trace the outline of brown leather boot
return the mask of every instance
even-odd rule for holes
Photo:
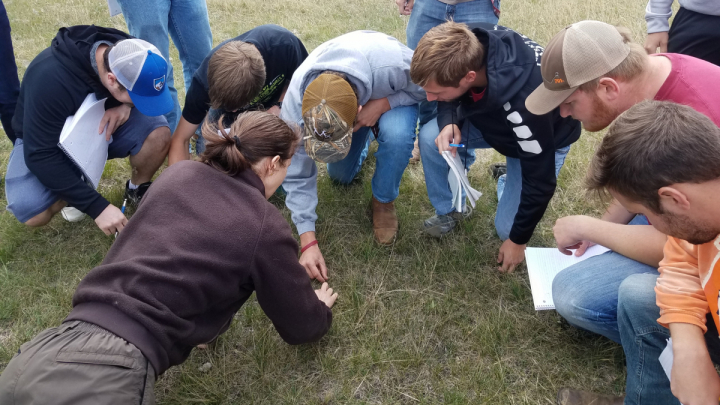
[[[372,215],[374,236],[378,243],[385,245],[391,245],[395,239],[398,229],[398,222],[394,202],[384,203],[379,202],[373,195],[371,204],[372,206]]]
[[[623,405],[624,400],[624,396],[620,397],[607,395],[603,395],[567,388],[563,388],[559,390],[557,397],[557,405]]]

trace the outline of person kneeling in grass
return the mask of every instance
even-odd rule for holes
[[[586,183],[591,191],[608,192],[629,212],[646,216],[654,228],[668,235],[653,294],[640,290],[620,292],[629,296],[624,298],[645,302],[651,297],[657,306],[633,306],[633,312],[618,308],[618,321],[629,333],[621,335],[628,365],[641,364],[628,370],[625,404],[645,403],[660,404],[717,404],[720,393],[720,380],[712,361],[720,356],[720,339],[716,328],[718,324],[718,295],[720,288],[720,203],[720,129],[705,115],[688,106],[666,101],[644,101],[630,108],[615,120],[593,158]],[[584,405],[623,404],[623,398],[602,397],[572,390],[564,389],[559,392],[558,403],[562,405]],[[674,360],[669,383],[658,358],[667,345],[667,336],[672,338]],[[705,315],[709,312],[712,319],[707,326]],[[636,400],[642,395],[643,401]]]
[[[0,377],[0,403],[41,404],[154,403],[153,388],[155,378],[172,366],[183,363],[195,346],[211,341],[227,330],[235,314],[255,290],[260,305],[285,341],[293,345],[315,341],[327,333],[332,321],[331,308],[338,296],[325,282],[319,290],[313,291],[308,276],[298,260],[298,247],[284,216],[267,200],[282,183],[299,140],[298,134],[279,118],[265,112],[248,112],[239,117],[228,130],[219,131],[220,125],[206,123],[203,130],[208,146],[199,161],[181,161],[163,172],[109,252],[102,264],[91,271],[80,283],[73,298],[73,310],[60,326],[46,330],[22,346]]]

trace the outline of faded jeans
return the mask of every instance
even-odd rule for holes
[[[417,105],[396,107],[384,113],[378,121],[379,125],[378,149],[375,155],[376,163],[375,172],[372,179],[372,194],[380,203],[388,203],[393,201],[399,196],[399,187],[403,173],[409,162],[414,145],[417,116]],[[334,163],[327,164],[327,170],[330,177],[341,184],[349,184],[359,172],[368,153],[369,146],[373,139],[373,134],[369,127],[364,127],[353,133],[350,152],[344,159]]]
[[[183,67],[183,74],[186,93],[190,85],[193,75],[204,59],[212,49],[212,34],[210,29],[207,8],[205,0],[118,0],[127,23],[130,34],[135,37],[145,40],[155,45],[168,62],[168,70],[166,82],[176,107],[172,111],[165,115],[172,132],[174,132],[181,115],[181,111],[174,82],[173,69],[169,56],[169,34],[179,52],[179,57]]]
[[[448,173],[449,167],[444,159],[439,153],[435,141],[439,133],[437,119],[433,119],[421,127],[419,134],[419,144],[428,196],[435,210],[437,215],[444,215],[453,211],[452,196],[448,180]],[[507,167],[507,175],[499,178],[497,191],[498,197],[498,205],[495,218],[495,225],[498,236],[503,240],[508,239],[520,202],[522,187],[522,173],[520,160],[516,158],[506,157]],[[458,148],[458,153],[462,162],[465,162],[468,170],[475,160],[474,148],[492,148],[484,140],[480,131],[471,124],[466,121],[463,128],[464,140],[466,148]],[[563,165],[570,146],[555,151],[555,175],[557,176]]]

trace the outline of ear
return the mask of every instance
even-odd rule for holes
[[[658,190],[658,194],[660,199],[660,205],[664,210],[672,212],[685,211],[690,208],[690,203],[686,194],[676,188],[671,186],[663,187]]]
[[[281,159],[279,155],[276,155],[270,160],[268,164],[270,174],[271,173],[273,173],[279,169],[281,165],[280,163]]]
[[[602,77],[599,81],[597,90],[598,94],[602,99],[611,101],[619,99],[620,89],[618,82],[614,79],[607,77]]]
[[[474,82],[477,77],[477,72],[473,71],[469,71],[461,80],[462,83],[463,81],[465,85],[469,84],[473,82]]]

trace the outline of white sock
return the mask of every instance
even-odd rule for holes
[[[138,186],[133,184],[131,180],[129,180],[128,187],[128,189],[133,190],[138,188]]]

